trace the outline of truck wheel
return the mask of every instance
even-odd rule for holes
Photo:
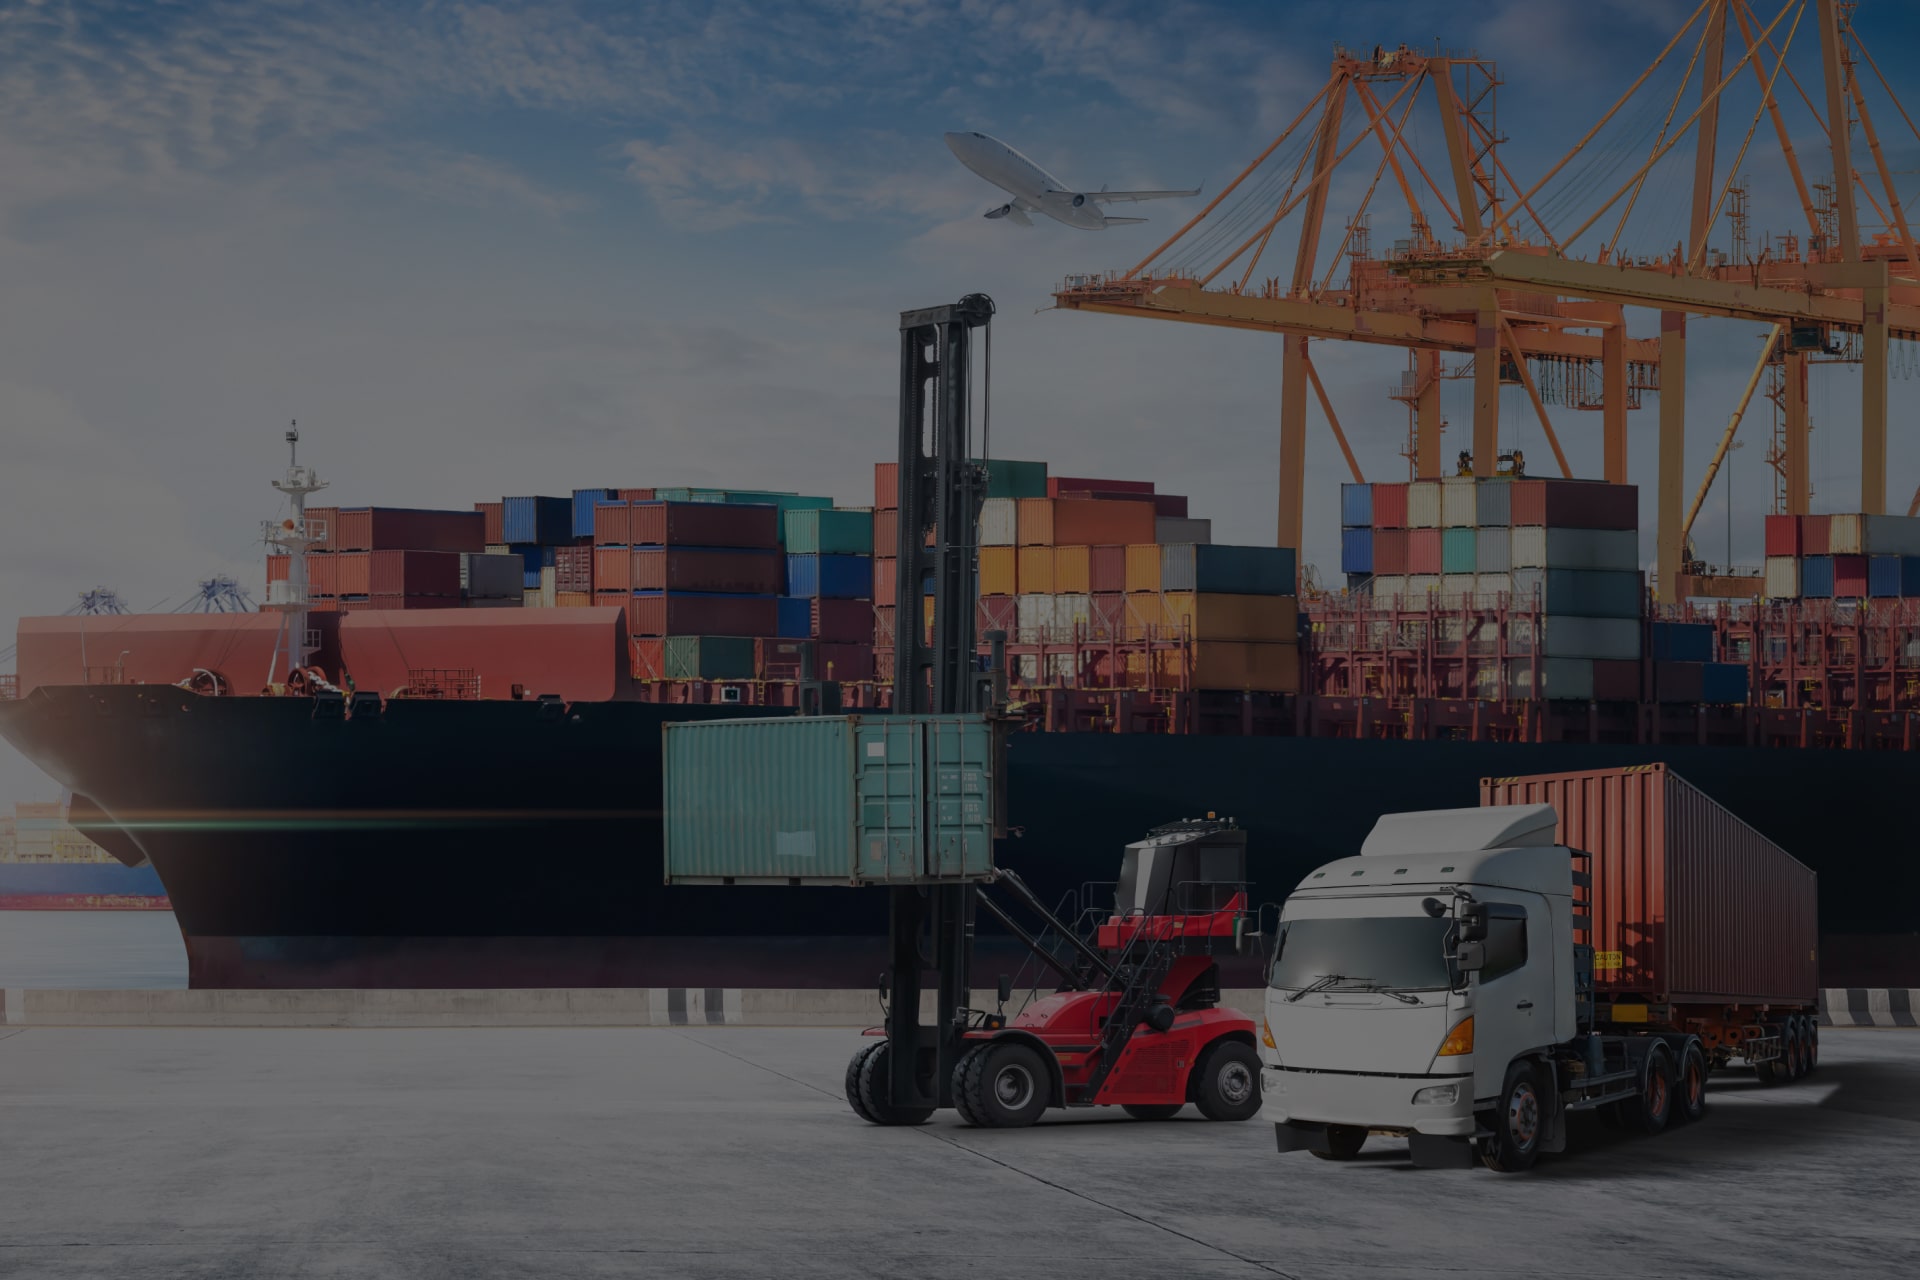
[[[867,1109],[860,1092],[860,1080],[867,1058],[885,1046],[885,1040],[865,1043],[853,1053],[845,1074],[845,1095],[852,1110],[862,1119],[875,1124],[879,1121]]]
[[[1203,1053],[1195,1070],[1194,1101],[1204,1117],[1216,1121],[1242,1121],[1251,1117],[1261,1109],[1259,1058],[1251,1047],[1237,1040],[1220,1040]]]
[[[1122,1104],[1122,1110],[1133,1118],[1145,1121],[1158,1121],[1170,1119],[1183,1109],[1184,1104]]]
[[[860,1070],[858,1094],[864,1107],[862,1114],[877,1124],[890,1126],[922,1124],[931,1116],[934,1108],[915,1106],[897,1107],[887,1099],[886,1076],[890,1054],[890,1044],[883,1040],[877,1047],[865,1054]]]
[[[1705,1054],[1697,1042],[1689,1043],[1682,1055],[1676,1077],[1676,1093],[1675,1118],[1690,1122],[1702,1119],[1706,1110],[1706,1089],[1708,1070]]]
[[[1313,1150],[1313,1154],[1318,1158],[1335,1161],[1350,1161],[1356,1158],[1369,1135],[1366,1129],[1353,1126],[1331,1125],[1326,1127],[1328,1151]]]
[[[1023,1043],[997,1040],[971,1052],[962,1061],[965,1072],[956,1071],[956,1096],[965,1095],[963,1114],[971,1115],[973,1123],[985,1127],[1024,1127],[1035,1123],[1050,1101],[1050,1077],[1038,1053]]]
[[[1782,1033],[1785,1046],[1786,1077],[1788,1081],[1797,1081],[1806,1075],[1804,1043],[1798,1018],[1788,1018],[1782,1025]]]
[[[1818,1068],[1819,1048],[1818,1018],[1811,1015],[1802,1015],[1800,1020],[1803,1028],[1803,1052],[1805,1068],[1804,1074],[1811,1074]]]
[[[1672,1115],[1674,1092],[1674,1068],[1671,1055],[1664,1044],[1655,1043],[1642,1063],[1640,1095],[1620,1103],[1628,1126],[1647,1134],[1658,1134],[1666,1128]]]
[[[1534,1164],[1548,1121],[1547,1101],[1541,1097],[1532,1064],[1517,1061],[1507,1072],[1498,1110],[1486,1119],[1493,1136],[1481,1148],[1482,1161],[1489,1169],[1499,1172],[1523,1172]]]

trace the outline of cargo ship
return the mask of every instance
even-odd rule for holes
[[[0,910],[167,910],[171,906],[155,868],[150,864],[130,867],[87,839],[66,822],[67,805],[57,802],[18,802],[11,817],[0,817]]]
[[[660,730],[673,720],[885,705],[888,556],[888,469],[880,467],[873,507],[830,518],[828,501],[783,494],[599,489],[568,499],[506,499],[467,514],[296,509],[274,532],[286,558],[268,563],[269,607],[255,615],[23,619],[16,696],[0,700],[0,733],[73,792],[72,824],[129,867],[152,867],[173,902],[195,987],[870,986],[883,966],[885,909],[880,894],[662,885]],[[1776,646],[1760,642],[1735,663],[1738,628],[1649,615],[1634,571],[1593,563],[1616,538],[1558,535],[1553,508],[1577,507],[1586,523],[1631,527],[1633,500],[1512,478],[1507,507],[1482,513],[1482,483],[1377,486],[1342,503],[1350,529],[1448,562],[1473,586],[1450,598],[1398,575],[1391,592],[1297,601],[1292,551],[1214,546],[1179,501],[1113,480],[1067,490],[1039,464],[999,464],[982,520],[980,622],[1009,626],[1014,704],[1027,723],[1008,748],[1010,837],[998,854],[1051,902],[1089,903],[1128,841],[1166,820],[1212,811],[1247,828],[1254,901],[1280,901],[1306,871],[1355,846],[1382,812],[1470,805],[1485,777],[1663,763],[1818,872],[1826,985],[1911,985],[1920,956],[1910,909],[1920,871],[1902,855],[1920,756],[1897,747],[1914,713],[1782,706],[1763,692]],[[1755,681],[1715,704],[1701,695],[1706,666],[1737,666]],[[1504,536],[1444,537],[1447,502]],[[1014,950],[983,930],[984,966]],[[115,666],[86,667],[87,635]],[[1552,563],[1563,542],[1584,568]],[[689,556],[676,529],[713,554]]]

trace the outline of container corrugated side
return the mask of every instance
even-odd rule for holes
[[[1016,557],[1019,593],[1051,593],[1054,589],[1053,583],[1054,561],[1053,548],[1049,546],[1023,546],[1018,549]]]
[[[1475,572],[1477,567],[1477,530],[1469,527],[1453,527],[1442,530],[1441,573],[1446,574],[1470,574]]]
[[[1831,598],[1834,593],[1834,559],[1829,555],[1807,555],[1800,560],[1800,595],[1804,598]]]
[[[1518,597],[1538,599],[1546,613],[1598,618],[1637,619],[1641,614],[1644,596],[1642,575],[1637,572],[1624,572],[1566,569],[1515,569],[1511,574],[1514,591]]]
[[[1128,593],[1157,592],[1162,588],[1162,547],[1156,543],[1128,544],[1125,549],[1125,588]]]
[[[1473,477],[1450,477],[1440,482],[1440,525],[1445,528],[1470,528],[1476,526],[1478,513],[1477,482]]]
[[[1476,523],[1481,527],[1497,527],[1511,525],[1512,481],[1504,479],[1490,478],[1479,483],[1476,489]]]
[[[1161,543],[1189,543],[1206,544],[1212,541],[1212,519],[1161,515],[1154,520],[1154,541]]]
[[[1799,576],[1800,561],[1792,556],[1769,556],[1764,561],[1763,595],[1772,599],[1797,599],[1800,593]]]
[[[1236,594],[1295,594],[1297,580],[1295,552],[1287,548],[1192,544],[1162,545],[1160,583],[1162,590],[1213,592]]]
[[[1640,657],[1640,625],[1638,619],[1567,616],[1550,616],[1543,619],[1544,638],[1541,651],[1549,657],[1580,657],[1610,659],[1629,659]]]
[[[1053,550],[1052,578],[1054,584],[1051,589],[1057,592],[1086,594],[1091,592],[1091,548],[1087,546],[1056,546]]]
[[[978,560],[979,593],[983,595],[1013,595],[1018,593],[1018,572],[1019,548],[1005,545],[991,545],[980,548]]]
[[[1513,531],[1508,528],[1497,526],[1490,527],[1484,525],[1476,531],[1475,548],[1475,566],[1477,571],[1483,573],[1508,573],[1512,567],[1511,543]]]
[[[1404,529],[1408,524],[1407,483],[1374,483],[1371,500],[1374,528],[1379,529]]]
[[[983,547],[1017,545],[1017,501],[1012,498],[988,498],[982,505],[979,524],[980,542]],[[892,546],[877,547],[880,554],[893,554]]]
[[[1375,571],[1374,532],[1371,526],[1343,528],[1341,532],[1341,572],[1352,574],[1371,574]]]
[[[1191,639],[1201,641],[1296,643],[1298,639],[1298,601],[1292,596],[1167,592],[1163,596],[1166,621],[1182,628]]]
[[[784,544],[788,554],[847,554],[871,556],[875,551],[873,512],[863,509],[800,508],[784,512]]]
[[[1592,854],[1594,926],[1587,940],[1594,946],[1596,993],[1604,997],[1641,997],[1654,1002],[1812,1005],[1817,997],[1817,878],[1812,871],[1671,770],[1655,765],[1482,781],[1482,804],[1553,804],[1559,814],[1558,843]]]
[[[1858,514],[1835,514],[1829,517],[1829,538],[1828,553],[1835,555],[1855,555],[1864,554],[1862,516]]]
[[[1441,486],[1439,481],[1414,481],[1407,486],[1407,524],[1409,528],[1420,529],[1438,528],[1441,524]]]
[[[1370,527],[1374,524],[1373,505],[1373,486],[1362,483],[1347,483],[1340,486],[1341,525],[1348,528]]]
[[[1920,556],[1920,518],[1889,515],[1865,515],[1860,518],[1862,526],[1862,548],[1866,553],[1878,555]]]
[[[1638,568],[1638,535],[1636,531],[1525,526],[1512,528],[1509,544],[1512,568],[1558,568],[1626,571]]]
[[[1764,522],[1764,551],[1766,556],[1797,556],[1801,551],[1799,518],[1792,515],[1766,515]]]

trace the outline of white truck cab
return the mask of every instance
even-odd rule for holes
[[[1330,863],[1311,873],[1286,901],[1278,927],[1265,1002],[1263,1090],[1281,1151],[1309,1150],[1330,1159],[1352,1158],[1371,1131],[1407,1136],[1416,1164],[1461,1166],[1504,1131],[1525,1157],[1564,1145],[1563,1108],[1555,1104],[1554,1057],[1578,1035],[1573,866],[1569,851],[1555,845],[1556,813],[1548,804],[1392,814],[1381,818],[1358,855]]]

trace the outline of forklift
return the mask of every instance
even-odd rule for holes
[[[1191,1102],[1210,1120],[1245,1120],[1261,1108],[1254,1020],[1219,1006],[1218,955],[1238,953],[1250,940],[1244,830],[1212,816],[1164,825],[1126,848],[1110,905],[1087,909],[1070,925],[1044,906],[1016,871],[998,867],[986,881],[933,881],[889,886],[889,966],[878,984],[885,1020],[848,1063],[844,1092],[859,1117],[882,1126],[923,1124],[938,1108],[953,1107],[968,1124],[993,1128],[1031,1125],[1050,1107],[1116,1105],[1140,1119],[1166,1119]],[[995,306],[984,294],[971,294],[952,305],[902,312],[895,653],[893,709],[896,714],[980,714],[1005,723],[1005,633],[989,631],[986,669],[978,664],[975,622],[979,510],[987,495],[987,466],[973,456],[971,355],[974,331],[989,326]],[[1015,978],[1001,975],[995,1011],[970,1009],[970,973],[976,909],[986,909],[1058,982],[1008,1018]],[[929,970],[937,976],[932,1026],[920,1023],[922,982]],[[1004,891],[1040,923],[1030,931],[988,890]],[[931,627],[917,626],[925,594],[935,602]],[[983,414],[980,452],[986,454],[990,419]]]

